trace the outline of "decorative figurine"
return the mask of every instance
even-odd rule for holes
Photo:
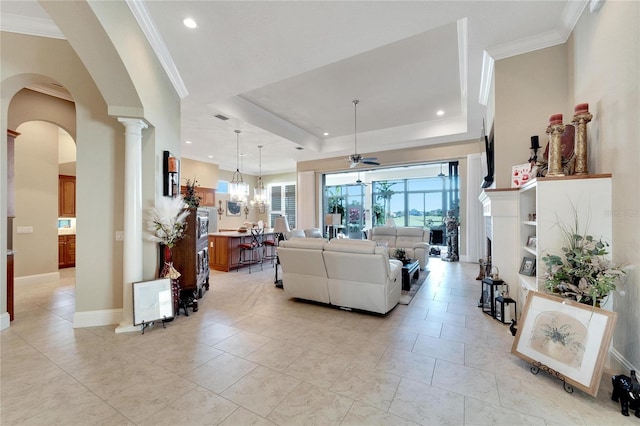
[[[458,228],[460,223],[455,215],[455,210],[450,209],[447,216],[443,220],[446,226],[447,248],[448,246],[447,255],[443,260],[450,261],[459,261],[458,236]]]
[[[621,410],[621,414],[625,416],[629,416],[629,409],[635,410],[635,416],[640,418],[640,384],[637,380],[635,370],[630,370],[631,377],[623,375],[616,375],[612,376],[613,389],[611,399],[617,403],[620,399]]]

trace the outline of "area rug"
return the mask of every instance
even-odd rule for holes
[[[429,270],[421,270],[418,278],[415,283],[411,284],[410,290],[402,290],[400,299],[399,304],[405,305],[409,305],[411,301],[422,285],[425,281],[429,273]]]

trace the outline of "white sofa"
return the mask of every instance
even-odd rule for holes
[[[420,269],[424,270],[428,264],[430,247],[429,243],[430,239],[430,230],[419,227],[388,227],[375,227],[370,229],[367,234],[367,238],[381,245],[386,245],[389,250],[389,256],[395,256],[395,248],[401,248],[405,249],[407,258],[419,260],[420,265]]]
[[[290,297],[320,302],[337,306],[385,314],[395,307],[399,301],[401,293],[401,262],[389,258],[387,249],[377,246],[373,241],[361,240],[335,239],[330,242],[315,238],[296,238],[281,242],[277,250],[283,274],[283,287],[286,295]]]

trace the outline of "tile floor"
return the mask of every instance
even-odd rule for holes
[[[74,270],[63,270],[60,282],[16,289],[16,318],[10,328],[1,332],[1,388],[0,423],[4,425],[445,425],[638,425],[638,418],[621,416],[615,403],[610,400],[610,375],[604,375],[598,399],[579,392],[567,394],[558,381],[542,373],[534,377],[524,362],[509,353],[513,338],[506,327],[482,314],[477,305],[479,294],[476,265],[431,259],[429,277],[409,306],[400,305],[384,317],[344,311],[290,300],[273,285],[274,270],[267,266],[263,272],[212,273],[211,289],[200,302],[200,310],[186,318],[183,314],[165,328],[154,326],[141,333],[114,334],[115,326],[73,329],[70,322],[74,311]]]

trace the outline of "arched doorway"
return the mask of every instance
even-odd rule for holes
[[[38,286],[49,286],[59,280],[59,224],[65,227],[62,231],[66,240],[75,239],[75,212],[60,222],[59,199],[59,175],[75,176],[75,143],[71,135],[57,124],[67,125],[75,122],[75,107],[73,103],[65,99],[25,88],[17,92],[10,101],[8,111],[9,123],[17,124],[16,130],[20,133],[14,144],[14,180],[15,218],[8,218],[8,232],[12,232],[12,244],[14,252],[14,320],[20,320],[22,312],[26,316],[34,303],[41,305],[53,301],[39,298]],[[68,314],[63,317],[71,322],[75,308],[74,291],[68,291],[63,296],[56,296],[55,305],[58,312]],[[75,267],[64,274],[75,284]]]

